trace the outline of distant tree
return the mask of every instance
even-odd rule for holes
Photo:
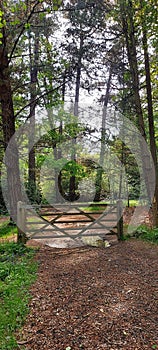
[[[86,1],[77,1],[77,3],[70,1],[65,7],[68,11],[66,16],[68,23],[67,25],[66,36],[68,44],[64,44],[64,48],[70,63],[71,70],[73,75],[72,84],[74,84],[74,116],[79,116],[78,106],[81,88],[87,90],[89,93],[92,88],[94,79],[97,79],[98,61],[101,50],[105,50],[105,35],[106,23],[105,18],[111,6],[104,1],[100,1],[95,4],[90,0]],[[70,183],[69,192],[71,198],[75,197],[74,189],[76,188],[75,179],[74,175],[70,177]],[[74,152],[72,155],[72,161],[76,161],[75,148],[75,137],[72,143],[72,148],[74,148]]]

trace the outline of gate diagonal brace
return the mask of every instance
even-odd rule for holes
[[[112,210],[116,207],[114,206],[113,205],[112,209],[108,210],[108,212],[103,212],[98,219],[95,220],[95,222],[93,222],[89,225],[87,226],[89,227],[84,227],[80,233],[79,232],[78,237],[81,237],[83,233],[87,230],[91,229],[92,227],[98,223],[101,227],[105,229],[105,228],[109,230],[109,227],[106,226],[102,224],[101,223],[100,221],[106,216],[110,213],[112,212]]]
[[[74,239],[79,236],[77,235],[79,234],[75,235],[72,235],[70,234],[65,230],[56,226],[55,224],[52,224],[45,219],[41,216],[42,219],[46,222],[48,223],[42,227],[42,230],[41,228],[34,230],[34,232],[31,236],[30,234],[31,239],[33,237],[37,234],[41,232],[41,230],[44,231],[48,226],[52,226],[53,227],[53,231],[59,231],[63,233],[65,234],[62,236],[59,235],[55,236],[51,235],[53,236],[47,236],[47,238],[61,238],[65,237],[69,238]],[[36,236],[36,240],[38,238],[42,239],[43,238],[39,236],[37,238]],[[71,229],[74,230],[74,228]],[[44,238],[46,238],[45,236]]]
[[[47,213],[44,213],[42,215],[38,213],[39,217],[40,215],[41,222],[32,222],[32,224],[43,225],[42,228],[38,228],[34,230],[33,234],[32,235],[31,233],[29,238],[35,237],[33,236],[37,235],[36,238],[62,238],[64,237],[72,239],[80,238],[88,236],[98,236],[99,233],[93,233],[95,234],[88,232],[88,231],[101,229],[110,232],[112,232],[112,228],[106,225],[106,221],[112,222],[114,223],[113,228],[116,227],[117,215],[117,206],[113,205],[108,208],[108,205],[107,208],[109,210],[104,210],[104,212],[97,218],[93,218],[93,213],[89,213],[85,212],[81,209],[78,207],[82,204],[77,205],[79,206],[73,206],[73,209],[77,210],[76,211],[76,213],[79,217],[80,214],[84,216],[89,219],[89,221],[83,220],[80,221],[87,222],[83,228],[76,227],[68,228],[63,228],[56,226],[64,223],[64,219],[63,222],[58,221],[62,216],[67,215],[71,215],[75,214],[74,212],[70,213],[66,211],[53,214],[52,215],[56,217],[49,221],[43,217],[46,215],[47,217]],[[38,236],[38,233],[41,233],[41,231],[50,231],[50,235],[48,236]],[[112,214],[116,214],[116,219],[112,218],[111,220],[110,218],[106,220],[107,215]],[[76,234],[71,234],[67,232],[69,231],[78,231],[78,233]],[[51,235],[51,230],[54,231],[55,235]],[[76,219],[75,221],[71,221],[73,222],[77,222]],[[71,206],[69,210],[71,210],[72,208]],[[84,236],[84,234],[87,230],[87,232]],[[104,233],[100,233],[101,236]],[[97,213],[95,212],[94,212],[95,215]],[[94,226],[98,225],[98,227]],[[30,223],[27,224],[31,224],[31,221]],[[69,221],[66,222],[69,223]],[[62,235],[60,235],[61,232]],[[51,217],[51,212],[50,215]],[[50,229],[48,228],[51,227]],[[105,233],[108,234],[107,232]]]

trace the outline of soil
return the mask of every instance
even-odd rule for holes
[[[20,349],[33,350],[99,350],[104,349],[113,350],[130,349],[141,350],[158,349],[158,246],[146,243],[135,239],[114,244],[107,248],[82,247],[62,249],[52,248],[33,240],[28,244],[40,246],[36,258],[39,263],[38,278],[30,290],[32,298],[29,305],[30,311],[23,327],[17,336]]]

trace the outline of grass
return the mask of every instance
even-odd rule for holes
[[[107,205],[114,205],[112,204],[116,205],[117,201],[114,201],[113,203],[107,200],[108,201],[100,202],[101,205],[102,203],[102,206],[99,205],[99,203],[96,203],[96,206],[94,201],[92,206],[91,204],[89,207],[85,207],[84,210],[89,211],[102,211],[100,210],[104,211],[106,209]],[[142,205],[144,203],[139,202],[138,200],[134,200],[130,199],[129,201],[130,207]],[[123,206],[127,206],[128,202],[127,200],[123,200]],[[105,207],[104,205],[105,203]]]
[[[91,202],[89,206],[82,207],[81,205],[81,207],[79,206],[80,209],[86,212],[99,212],[97,211],[101,212],[105,211],[105,210],[107,207],[108,203],[106,202],[97,203],[93,202],[92,204]]]
[[[8,238],[12,236],[17,234],[17,227],[15,226],[9,225],[9,220],[6,216],[6,221],[5,219],[1,222],[0,223],[0,238]]]
[[[81,209],[84,211],[89,212],[87,211],[94,212],[98,212],[98,211],[102,212],[106,209],[107,205],[103,206],[95,205],[94,205],[87,207]]]
[[[18,348],[14,334],[17,329],[22,326],[24,320],[28,311],[28,301],[30,297],[29,292],[29,287],[35,279],[37,268],[37,264],[33,259],[35,252],[33,249],[16,243],[5,243],[0,245],[0,350],[12,350]]]

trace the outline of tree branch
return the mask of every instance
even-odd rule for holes
[[[22,35],[25,29],[25,24],[29,23],[29,21],[34,13],[35,11],[36,6],[41,2],[38,0],[37,1],[34,5],[26,21],[23,25],[21,30],[16,40],[15,41],[9,57],[8,59],[8,63],[10,63],[12,59],[14,52],[20,39],[20,38]]]
[[[64,83],[62,83],[62,84],[55,88],[49,90],[45,92],[35,99],[35,100],[36,105],[38,101],[43,98],[50,93],[51,93],[59,89],[63,86]],[[25,110],[27,108],[33,103],[31,102],[29,102],[29,103],[20,109],[20,111],[19,111],[15,114],[15,118],[17,118],[17,116],[21,114],[21,112]],[[26,120],[28,120],[30,117],[30,115],[29,115]]]

